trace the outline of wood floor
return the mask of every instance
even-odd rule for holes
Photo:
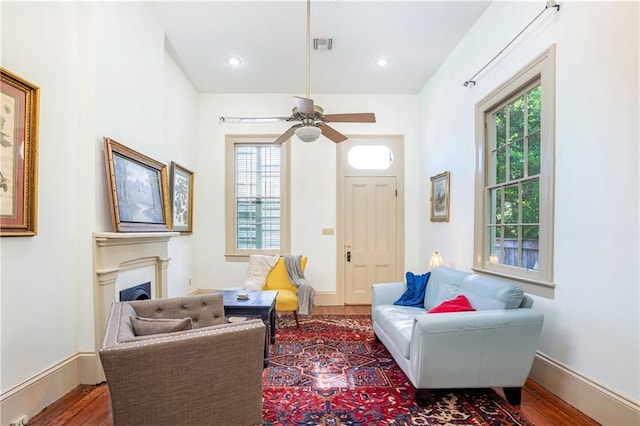
[[[94,386],[84,385],[79,386],[59,400],[49,406],[36,416],[29,420],[28,426],[53,426],[57,425],[80,426],[113,426],[110,399],[106,383]],[[531,423],[541,426],[590,426],[599,424],[557,397],[532,380],[527,380],[522,393],[522,402],[520,409]],[[370,314],[370,306],[348,306],[344,307],[314,307],[314,314],[323,315],[335,314],[340,315]],[[495,390],[504,397],[500,389]]]

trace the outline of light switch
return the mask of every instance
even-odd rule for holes
[[[322,235],[334,235],[334,229],[332,228],[323,228],[322,231]]]

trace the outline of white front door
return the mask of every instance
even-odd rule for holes
[[[337,294],[337,302],[354,305],[371,304],[371,284],[378,282],[390,282],[403,280],[404,253],[403,156],[403,136],[391,136],[350,136],[348,140],[339,144],[337,152],[338,183]]]
[[[387,282],[394,281],[396,277],[397,240],[396,236],[397,218],[397,192],[396,177],[345,177],[345,240],[346,246],[345,267],[346,279],[345,304],[371,304],[371,284],[377,282]]]

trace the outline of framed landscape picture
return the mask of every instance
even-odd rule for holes
[[[0,68],[1,83],[0,126],[0,236],[34,236],[37,232],[37,183],[39,99],[39,88],[4,68]]]
[[[116,232],[171,231],[171,220],[169,204],[167,174],[167,166],[127,147],[109,138],[104,138],[104,147],[108,186],[113,226]]]
[[[447,171],[438,175],[431,177],[430,213],[430,220],[433,222],[449,222],[450,192],[450,173]]]
[[[194,173],[188,169],[174,162],[171,162],[171,178],[172,210],[173,230],[185,234],[191,234],[193,230],[192,220],[193,216],[193,193]]]

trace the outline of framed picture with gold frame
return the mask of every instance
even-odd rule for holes
[[[183,234],[191,234],[193,231],[193,193],[194,173],[188,169],[175,162],[171,162],[170,181],[172,200],[172,217],[173,231],[177,231]]]
[[[35,236],[37,232],[37,174],[38,152],[39,88],[15,74],[0,67],[1,94],[0,119],[0,236]]]
[[[104,148],[108,187],[113,227],[116,232],[155,232],[171,230],[171,219],[168,193],[167,166],[113,140],[105,137],[104,142]]]
[[[431,178],[430,203],[430,220],[433,222],[449,222],[450,198],[450,172],[446,171]]]

